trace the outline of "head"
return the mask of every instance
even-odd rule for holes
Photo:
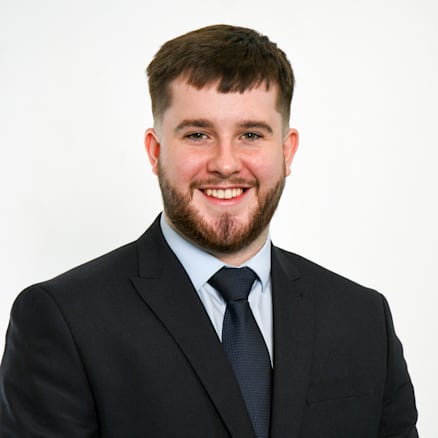
[[[284,53],[265,37],[250,29],[221,25],[196,30],[174,39],[164,44],[147,69],[154,117],[154,128],[147,129],[145,143],[154,173],[158,175],[167,220],[174,229],[194,243],[226,261],[244,261],[257,251],[266,239],[269,224],[279,201],[298,143],[297,131],[289,128],[289,117],[294,81],[291,67]]]
[[[152,108],[155,125],[159,124],[166,109],[171,105],[172,97],[170,85],[177,78],[183,78],[190,85],[199,89],[211,84],[216,84],[218,91],[222,93],[242,92],[264,84],[268,88],[277,85],[278,93],[276,105],[286,127],[289,123],[291,103],[295,81],[293,71],[285,53],[266,37],[251,29],[227,25],[213,25],[190,32],[166,42],[157,53],[147,69]]]

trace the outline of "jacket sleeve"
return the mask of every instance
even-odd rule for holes
[[[391,314],[387,301],[383,297],[383,304],[386,322],[387,344],[387,372],[384,393],[384,397],[380,427],[379,438],[418,438],[417,428],[416,430],[417,412],[413,387],[408,372],[406,363],[404,359],[402,346],[395,332]]]
[[[98,436],[98,425],[94,400],[80,356],[71,332],[60,310],[51,295],[40,286],[33,286],[20,294],[13,306],[6,338],[6,346],[0,370],[0,437],[5,438],[38,437],[89,438]]]

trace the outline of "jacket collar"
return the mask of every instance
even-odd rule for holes
[[[219,340],[204,308],[185,271],[163,237],[158,218],[137,242],[138,256],[138,277],[132,279],[133,283],[146,305],[149,306],[177,343],[195,371],[231,435],[238,437],[254,437],[252,426],[232,370]],[[272,263],[271,269],[274,321],[274,357],[273,394],[271,424],[271,438],[298,437],[301,420],[303,416],[310,370],[313,333],[313,296],[311,290],[305,287],[298,270],[292,261],[294,256],[273,246],[271,253]]]
[[[235,377],[220,342],[205,310],[184,269],[165,241],[157,219],[143,236],[137,242],[139,276],[131,280],[143,300],[165,327],[178,345],[192,367],[211,399],[223,421],[232,436],[241,437],[255,438],[251,423]]]
[[[271,420],[271,438],[298,437],[305,406],[310,371],[313,343],[314,319],[313,295],[311,289],[305,286],[298,270],[292,261],[295,256],[278,248],[274,247],[272,253],[272,282],[274,325],[274,365],[273,396]]]

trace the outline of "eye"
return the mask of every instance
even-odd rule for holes
[[[254,132],[247,132],[242,135],[242,137],[243,139],[251,141],[254,141],[259,139],[263,137],[259,134]]]
[[[190,133],[185,136],[187,139],[195,141],[199,141],[204,140],[208,138],[206,134],[199,132],[193,132],[195,133]]]

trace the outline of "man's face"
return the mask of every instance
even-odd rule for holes
[[[268,91],[264,84],[243,93],[220,93],[216,91],[216,83],[198,90],[181,79],[176,79],[171,85],[172,102],[165,112],[157,127],[146,132],[146,146],[154,173],[158,175],[164,203],[164,210],[171,226],[195,244],[215,254],[228,254],[237,252],[257,243],[263,244],[267,234],[269,223],[276,208],[298,143],[296,130],[285,129],[281,114],[276,110],[277,88],[271,86]]]

